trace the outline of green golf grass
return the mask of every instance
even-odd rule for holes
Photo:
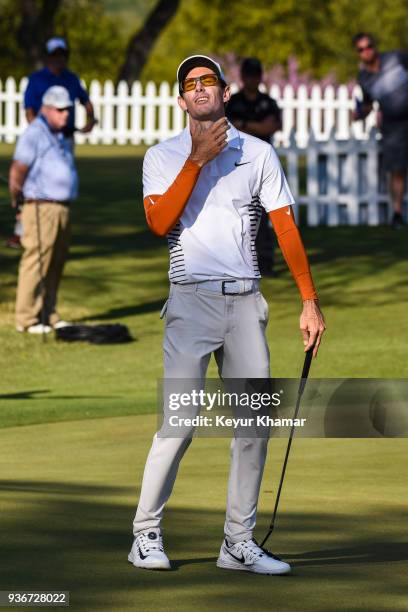
[[[406,610],[404,583],[407,572],[406,513],[406,476],[408,465],[405,440],[295,440],[281,500],[281,511],[270,544],[272,550],[293,564],[293,574],[281,578],[220,570],[214,565],[222,541],[229,442],[225,439],[195,439],[183,461],[164,522],[165,544],[175,569],[170,572],[151,572],[136,569],[126,561],[131,542],[131,528],[145,457],[154,431],[155,417],[144,415],[2,429],[0,433],[1,460],[0,511],[2,527],[1,564],[1,589],[69,589],[73,610],[136,610],[154,611],[193,610],[308,610],[317,612]],[[271,440],[260,501],[257,535],[260,539],[267,530],[284,451],[284,440]]]
[[[228,459],[228,439],[197,439],[185,456],[164,523],[167,548],[176,568],[167,574],[136,571],[126,560],[131,541],[131,526],[145,460],[155,425],[156,381],[161,376],[163,324],[158,315],[167,294],[167,244],[147,231],[143,213],[141,183],[142,149],[129,147],[78,147],[81,193],[73,209],[73,245],[60,290],[60,313],[66,319],[93,323],[116,322],[126,323],[135,339],[131,344],[112,346],[71,345],[15,333],[13,309],[19,253],[3,247],[12,225],[5,187],[0,187],[0,461],[1,571],[0,588],[71,590],[71,607],[80,610],[163,610],[220,609],[330,612],[340,610],[370,612],[407,609],[403,581],[406,574],[406,441],[402,439],[332,440],[295,439],[283,493],[281,511],[270,548],[293,564],[293,575],[277,578],[217,570],[215,562],[222,539]],[[408,376],[406,352],[408,287],[407,231],[393,232],[388,228],[305,228],[303,233],[328,326],[318,359],[312,364],[313,377],[370,377],[403,378]],[[263,291],[270,305],[269,338],[273,376],[298,377],[304,360],[298,327],[300,304],[297,290],[277,250],[276,259],[277,278],[263,280]],[[262,489],[257,536],[263,537],[271,513],[284,452],[284,440],[272,440]],[[0,172],[6,173],[13,147],[0,145]],[[217,376],[213,363],[208,374]]]

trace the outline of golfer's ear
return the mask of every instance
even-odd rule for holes
[[[179,106],[183,111],[187,111],[187,106],[182,96],[178,96],[177,101]]]
[[[229,85],[227,85],[224,90],[223,95],[223,102],[226,103],[230,100],[231,94],[231,90]]]

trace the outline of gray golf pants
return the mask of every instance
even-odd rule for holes
[[[186,285],[172,285],[167,305],[166,324],[164,343],[164,379],[204,379],[210,358],[214,352],[221,378],[269,378],[269,353],[265,333],[268,317],[268,305],[259,290],[239,295],[227,295],[204,288],[202,283]],[[225,533],[233,543],[251,538],[255,524],[257,504],[267,450],[268,438],[233,438],[231,445],[231,463],[228,487]],[[146,462],[139,502],[133,525],[133,534],[160,526],[164,507],[172,491],[180,462],[191,441],[191,434],[179,438],[161,437],[156,433]]]

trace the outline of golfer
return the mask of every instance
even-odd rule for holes
[[[316,355],[325,326],[305,253],[292,211],[293,198],[272,145],[236,129],[225,118],[224,108],[230,97],[230,91],[220,65],[209,57],[198,55],[185,59],[178,68],[179,106],[189,115],[189,125],[181,134],[150,148],[145,156],[143,171],[144,203],[148,225],[154,233],[168,238],[170,254],[170,294],[167,306],[164,345],[164,379],[204,379],[210,357],[214,352],[222,378],[269,378],[269,353],[265,335],[268,316],[268,306],[259,289],[260,278],[255,249],[256,234],[262,207],[269,213],[285,257],[298,285],[303,301],[301,325],[305,350],[313,346]],[[280,574],[290,572],[290,566],[261,548],[253,538],[258,498],[267,449],[267,438],[233,438],[224,538],[217,563],[218,567],[267,574]],[[164,551],[161,527],[164,506],[172,491],[180,462],[191,441],[191,433],[183,437],[168,437],[156,434],[146,463],[140,496],[133,527],[135,540],[127,559],[137,567],[149,569],[170,569],[170,562]]]
[[[406,176],[408,165],[408,53],[399,51],[379,53],[372,34],[360,32],[353,37],[353,44],[360,60],[360,70],[358,74],[358,82],[363,92],[363,100],[354,113],[354,120],[364,119],[371,111],[373,102],[378,100],[380,111],[380,129],[382,136],[383,160],[384,168],[389,175],[389,187],[393,208],[392,227],[399,230],[404,224],[402,208],[406,187]]]
[[[77,175],[71,146],[64,134],[72,104],[68,91],[61,86],[53,86],[47,90],[43,97],[40,114],[26,129],[18,140],[9,176],[9,183],[12,205],[16,207],[18,200],[23,199],[22,218],[23,229],[22,244],[24,249],[19,268],[16,307],[16,323],[18,331],[33,333],[49,333],[51,329],[66,326],[66,322],[61,320],[56,309],[58,288],[68,251],[70,239],[70,204],[77,194]]]

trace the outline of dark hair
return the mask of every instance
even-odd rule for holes
[[[371,33],[365,32],[359,32],[352,37],[352,42],[353,46],[356,46],[359,41],[365,38],[367,38],[373,46],[374,47],[376,47],[376,41],[374,37]]]
[[[241,75],[250,76],[261,76],[263,72],[262,65],[258,58],[251,57],[247,57],[242,61],[241,66]]]

